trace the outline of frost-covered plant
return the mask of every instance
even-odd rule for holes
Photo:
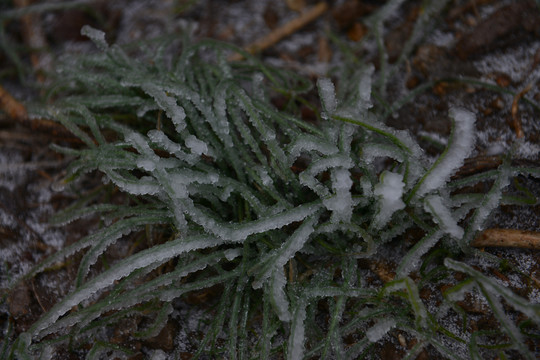
[[[356,85],[338,99],[332,80],[320,79],[317,84],[322,108],[319,119],[313,124],[272,106],[269,99],[274,92],[294,97],[310,83],[292,74],[265,66],[250,56],[243,64],[226,62],[227,45],[213,42],[183,43],[180,57],[167,59],[167,41],[149,58],[134,59],[118,46],[108,46],[103,33],[85,26],[83,30],[103,52],[99,55],[85,56],[64,68],[57,92],[62,95],[46,113],[61,122],[85,143],[85,148],[56,148],[77,158],[70,167],[68,180],[96,170],[127,195],[125,204],[95,204],[68,210],[56,219],[61,225],[92,213],[101,214],[107,225],[47,259],[27,276],[32,276],[77,253],[83,253],[72,290],[16,340],[6,353],[12,358],[29,358],[50,354],[59,343],[75,344],[98,338],[88,357],[98,357],[104,351],[130,352],[116,345],[109,344],[100,329],[133,314],[152,320],[132,335],[137,338],[154,337],[174,313],[174,300],[192,291],[219,286],[214,315],[198,345],[197,353],[229,358],[271,358],[282,352],[289,360],[319,356],[323,358],[357,358],[395,328],[417,341],[405,358],[414,358],[428,345],[447,358],[458,358],[452,344],[467,343],[470,357],[482,356],[476,339],[484,334],[464,335],[443,327],[440,321],[467,292],[479,291],[490,305],[505,337],[494,346],[498,351],[517,350],[524,358],[535,358],[525,343],[532,331],[520,326],[526,321],[536,329],[540,320],[540,309],[452,255],[474,253],[469,244],[503,196],[512,175],[538,173],[535,169],[513,168],[507,158],[497,170],[455,181],[450,180],[474,147],[474,114],[464,108],[451,108],[449,116],[455,126],[446,149],[432,164],[408,132],[393,129],[378,120],[371,101],[373,67],[363,65],[347,83]],[[403,257],[394,279],[376,288],[364,280],[358,260],[376,257],[378,249],[413,227],[425,234]],[[143,231],[166,234],[170,237],[98,271],[96,263],[122,236]],[[419,292],[435,271],[445,279],[457,270],[468,277],[446,292],[439,309],[429,311]],[[481,181],[491,182],[491,190],[484,194],[456,192]],[[519,324],[504,310],[501,300],[527,318]],[[436,244],[446,249],[446,260],[432,256]],[[328,305],[326,311],[318,308],[321,301]]]

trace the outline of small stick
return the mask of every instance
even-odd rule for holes
[[[507,247],[524,248],[540,250],[540,232],[524,231],[520,230],[495,228],[485,230],[471,242],[471,246],[476,247]]]
[[[522,124],[520,116],[518,114],[518,107],[519,101],[527,92],[531,90],[532,86],[532,82],[531,84],[527,85],[524,89],[515,95],[511,108],[511,113],[513,121],[513,125],[516,133],[517,138],[522,138],[524,135],[522,127]]]
[[[33,52],[35,50],[40,51],[47,48],[47,43],[42,27],[39,15],[35,14],[26,14],[21,17],[22,31],[25,41]],[[45,79],[43,75],[42,71],[46,70],[50,70],[50,64],[52,57],[48,54],[32,52],[30,56],[32,65],[36,71],[38,81],[43,83]],[[14,0],[14,4],[16,8],[23,9],[31,5],[32,1],[30,0]]]
[[[6,112],[10,118],[16,119],[20,120],[29,118],[25,107],[8,93],[0,84],[0,109]]]
[[[323,14],[328,8],[327,2],[319,2],[319,3],[301,14],[301,15],[273,31],[261,39],[246,47],[245,50],[251,54],[264,50],[279,42],[279,41],[297,31]],[[243,59],[242,54],[234,54],[228,59],[231,61],[238,61]]]
[[[42,133],[44,132],[55,137],[62,137],[63,140],[76,143],[80,143],[80,139],[76,138],[68,130],[58,123],[48,119],[30,119],[24,105],[14,98],[0,85],[0,110],[2,110],[12,119],[17,121],[26,127],[37,132]],[[0,138],[4,134],[0,133]]]
[[[34,278],[33,277],[31,281],[32,287],[32,289],[35,297],[39,305],[44,313],[48,312],[47,311],[45,307],[44,307],[42,303],[39,295],[37,291],[36,291]]]

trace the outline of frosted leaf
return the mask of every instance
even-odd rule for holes
[[[208,148],[206,143],[198,139],[194,136],[193,135],[189,135],[185,140],[185,142],[186,146],[190,149],[192,153],[199,155],[206,154],[208,153]]]
[[[363,176],[360,180],[360,184],[362,189],[362,193],[367,197],[372,197],[373,195],[373,187],[370,181],[367,176]]]
[[[273,251],[262,261],[263,272],[253,284],[253,288],[260,288],[265,280],[275,271],[283,267],[304,245],[307,242],[314,231],[314,226],[319,217],[313,216],[310,218],[305,220],[299,228],[283,243],[281,247]]]
[[[113,183],[124,191],[133,195],[156,195],[161,191],[161,187],[153,177],[145,176],[142,177],[136,181],[130,181],[126,179],[121,176],[115,171],[111,170],[102,169],[108,176],[108,177]]]
[[[184,121],[186,116],[184,109],[178,105],[175,99],[169,96],[161,89],[155,85],[147,83],[142,85],[142,89],[149,95],[153,97],[157,104],[164,110],[174,123],[177,132],[181,132],[185,127],[186,125]]]
[[[255,107],[250,98],[248,94],[246,94],[245,90],[241,88],[237,88],[234,93],[236,101],[240,109],[244,111],[249,121],[258,131],[261,139],[265,142],[270,144],[273,143],[275,144],[276,134],[273,128],[269,127],[261,118],[261,114],[260,110]]]
[[[177,158],[185,161],[191,164],[195,163],[199,157],[193,154],[189,154],[183,151],[181,146],[168,138],[162,131],[158,130],[152,130],[147,133],[150,140],[156,144],[161,147],[166,151],[172,154]]]
[[[155,170],[156,166],[156,162],[150,159],[144,158],[141,158],[137,159],[137,167],[138,167],[150,172]]]
[[[434,215],[433,220],[440,225],[443,230],[452,236],[457,239],[461,239],[464,234],[463,228],[458,225],[456,220],[447,206],[443,203],[443,199],[439,196],[433,195],[426,198],[424,204],[424,209]]]
[[[213,237],[198,236],[188,239],[183,238],[174,240],[164,244],[155,246],[146,250],[141,251],[121,261],[75,290],[55,305],[31,327],[30,331],[33,336],[39,335],[44,336],[48,333],[49,327],[68,311],[97,292],[105,289],[116,281],[127,276],[137,269],[148,267],[154,268],[167,261],[183,253],[219,245],[220,241]]]
[[[380,320],[373,326],[367,330],[366,335],[370,342],[374,343],[378,341],[392,329],[396,324],[395,320],[390,318],[387,318]]]
[[[411,250],[404,256],[396,272],[396,278],[403,278],[409,275],[412,271],[416,270],[420,263],[421,257],[429,251],[432,247],[436,245],[444,233],[440,230],[428,234],[415,244]]]
[[[273,184],[273,180],[272,179],[269,175],[265,168],[261,166],[257,166],[256,169],[257,173],[261,179],[262,185],[266,186],[270,186]]]
[[[319,93],[320,98],[324,109],[327,114],[326,116],[331,115],[335,111],[337,107],[337,103],[334,85],[330,79],[326,78],[320,78],[317,82]]]
[[[346,123],[342,123],[341,125],[341,129],[339,145],[341,152],[346,153],[351,153],[351,145],[353,138],[356,133],[358,129],[358,127],[354,125]]]
[[[329,142],[311,135],[306,134],[302,134],[295,139],[287,148],[288,156],[290,164],[291,164],[299,157],[302,152],[311,152],[316,151],[324,155],[333,155],[338,153],[339,149],[333,144]]]
[[[138,108],[136,112],[137,117],[141,118],[148,112],[153,110],[157,110],[160,108],[153,102],[148,102],[150,103],[145,103]]]
[[[372,81],[372,76],[375,69],[371,63],[362,73],[358,86],[359,103],[357,105],[361,113],[372,107],[371,99]]]
[[[264,84],[264,80],[265,78],[263,74],[259,72],[257,72],[253,74],[252,79],[252,88],[253,96],[258,99],[264,100],[265,99]]]
[[[320,197],[327,197],[331,194],[329,190],[315,178],[319,173],[335,167],[351,168],[353,164],[351,160],[348,156],[342,154],[338,154],[333,156],[329,156],[313,162],[308,168],[299,175],[300,183],[308,187],[317,193]]]
[[[489,277],[468,265],[450,258],[446,258],[444,261],[445,266],[456,271],[467,273],[475,279],[475,282],[482,292],[495,295],[495,297],[502,296],[506,302],[525,314],[532,320],[538,324],[540,321],[538,314],[540,311],[540,304],[534,304],[532,307],[530,302],[516,294],[509,288],[500,284],[492,278]],[[458,295],[455,296],[459,299]]]
[[[223,141],[225,146],[232,147],[233,145],[232,139],[230,135],[230,125],[227,116],[227,105],[226,101],[227,93],[227,87],[223,86],[219,86],[214,95],[214,104],[215,122],[210,121],[213,128],[219,136],[222,141]]]
[[[216,173],[209,173],[200,171],[196,171],[188,169],[184,169],[173,172],[168,175],[168,179],[169,183],[174,184],[182,184],[186,185],[194,183],[205,184],[216,184],[219,180],[219,175]]]
[[[224,251],[225,258],[229,261],[231,261],[235,258],[241,255],[241,250],[239,249],[229,249]]]
[[[332,211],[332,215],[331,222],[349,222],[352,215],[353,206],[352,195],[350,191],[353,183],[350,176],[350,172],[346,169],[342,168],[336,168],[331,173],[332,185],[335,195],[328,198],[323,199],[323,203],[328,210]]]
[[[463,249],[471,242],[477,231],[483,230],[486,221],[493,211],[499,204],[502,197],[502,191],[509,185],[511,177],[511,171],[508,164],[504,163],[499,167],[499,172],[498,177],[492,186],[491,190],[484,197],[474,213],[472,218],[469,222],[465,233],[460,244]]]
[[[295,311],[288,343],[287,360],[298,360],[303,358],[304,348],[305,325],[304,323],[306,316],[306,312],[305,305],[301,301]]]
[[[404,162],[405,158],[403,152],[399,151],[399,149],[393,146],[390,146],[386,144],[372,143],[367,143],[362,146],[362,158],[367,164],[371,164],[374,159],[381,157],[386,157],[394,159],[399,162]]]
[[[219,199],[225,203],[230,196],[230,195],[234,189],[235,188],[231,185],[227,185],[229,186],[224,187],[222,191],[219,195]]]
[[[372,131],[375,131],[383,135],[395,146],[405,154],[405,158],[408,159],[407,166],[408,167],[405,181],[407,188],[413,187],[414,183],[424,172],[425,155],[423,150],[413,138],[408,131],[394,129],[380,122],[373,113],[367,112],[364,114],[358,115],[361,120],[356,119],[355,112],[349,109],[339,111],[339,115],[349,119],[352,123],[356,123]]]
[[[373,222],[374,228],[379,229],[387,223],[395,212],[405,208],[405,204],[402,199],[405,184],[403,182],[403,175],[388,171],[384,171],[380,177],[380,181],[374,188],[374,195],[379,197],[379,210]]]
[[[287,282],[283,268],[284,267],[277,267],[272,273],[270,284],[271,294],[272,298],[272,302],[276,309],[279,319],[284,322],[287,322],[291,320],[291,315],[289,311],[289,303],[287,297],[285,293],[285,287]]]
[[[475,135],[474,131],[475,117],[473,113],[467,110],[460,108],[451,108],[448,115],[454,120],[454,127],[449,144],[445,151],[430,170],[425,176],[415,196],[421,197],[427,193],[437,189],[444,185],[453,173],[463,165],[464,161],[470,154],[473,149],[475,141]]]
[[[81,35],[86,36],[91,39],[100,50],[103,51],[107,50],[109,47],[105,39],[105,33],[88,25],[84,25],[81,29]]]

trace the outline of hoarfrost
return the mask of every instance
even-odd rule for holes
[[[289,303],[286,296],[285,291],[285,286],[287,282],[283,268],[284,267],[277,267],[272,273],[271,283],[271,287],[272,301],[276,309],[279,319],[284,322],[287,322],[291,320],[291,315],[289,311]]]
[[[105,39],[105,34],[104,32],[91,27],[92,26],[84,25],[81,29],[81,35],[86,36],[92,40],[100,50],[104,51],[108,49],[109,45],[107,43]]]
[[[151,355],[151,360],[166,360],[168,359],[168,355],[163,350],[157,349],[158,350],[154,350]]]
[[[224,251],[225,258],[229,261],[231,261],[237,257],[240,256],[241,252],[241,250],[239,249],[229,249]]]
[[[448,115],[455,121],[454,129],[448,147],[424,178],[416,194],[419,197],[439,188],[444,184],[457,169],[463,165],[464,161],[470,154],[473,148],[475,140],[474,129],[475,117],[473,113],[467,110],[460,108],[451,108]]]
[[[262,166],[258,166],[256,169],[257,173],[261,179],[262,185],[267,186],[268,186],[272,185],[273,181],[266,170]]]
[[[216,238],[205,236],[194,237],[189,240],[181,238],[150,249],[144,250],[120,262],[106,271],[84,284],[76,290],[68,295],[61,301],[55,305],[37,322],[32,327],[29,331],[36,337],[39,333],[42,337],[49,333],[51,325],[74,306],[78,305],[86,299],[111,285],[116,281],[125,277],[137,269],[148,267],[154,268],[174,257],[198,249],[202,249],[218,245],[222,242]]]
[[[372,81],[372,76],[375,69],[371,63],[362,73],[358,86],[358,93],[359,97],[357,106],[359,111],[365,111],[372,107],[371,99]]]
[[[352,161],[348,156],[340,154],[333,156],[329,156],[313,162],[307,169],[300,174],[299,178],[301,184],[308,187],[322,197],[328,197],[330,194],[329,190],[314,177],[321,172],[331,168],[341,167],[348,168],[352,168]]]
[[[338,153],[339,151],[335,145],[316,137],[309,135],[303,134],[299,136],[288,146],[289,160],[291,164],[298,158],[303,151],[308,152],[316,151],[324,155],[333,155]]]
[[[271,263],[271,267],[264,272],[253,284],[253,288],[260,288],[262,284],[275,270],[283,267],[304,245],[309,239],[309,238],[314,231],[314,225],[317,220],[317,216],[312,216],[308,219],[304,220],[303,224],[292,234],[286,242],[284,242],[280,248],[275,250],[266,257],[265,263]]]
[[[155,170],[156,166],[156,162],[153,160],[152,159],[140,158],[141,159],[137,159],[137,165],[138,167],[150,172]]]
[[[396,272],[398,278],[402,278],[409,275],[413,270],[417,268],[422,256],[428,252],[440,239],[444,233],[441,231],[436,231],[435,233],[428,235],[419,241],[402,260],[400,265]]]
[[[402,199],[403,192],[405,185],[403,181],[403,175],[388,171],[384,171],[380,177],[380,182],[374,186],[374,195],[379,197],[379,210],[373,222],[373,226],[377,229],[379,229],[387,223],[395,212],[405,208],[405,204]]]
[[[305,326],[304,322],[306,317],[306,311],[305,306],[301,301],[294,314],[294,317],[291,332],[289,339],[289,347],[287,355],[287,360],[297,360],[302,359],[304,350],[304,344]]]
[[[403,162],[405,159],[403,153],[399,151],[394,147],[386,146],[382,144],[374,143],[367,143],[362,146],[362,157],[364,161],[368,164],[372,163],[374,159],[381,157],[388,157],[394,159],[399,162]]]
[[[140,178],[137,182],[129,181],[121,176],[117,172],[110,170],[103,170],[108,176],[113,183],[123,190],[131,194],[136,195],[147,195],[145,194],[153,195],[157,194],[161,191],[161,187],[155,181],[154,177],[145,176]]]
[[[345,222],[349,222],[352,215],[353,205],[352,196],[350,190],[353,183],[350,176],[350,172],[346,169],[342,168],[337,168],[332,171],[331,175],[332,181],[332,185],[335,195],[324,199],[323,203],[328,210],[332,211],[332,222],[337,222],[341,221]]]
[[[386,318],[377,322],[374,326],[367,330],[366,335],[370,342],[374,343],[378,341],[389,331],[393,328],[396,324],[395,320],[390,318]]]
[[[337,107],[337,103],[334,85],[330,79],[326,78],[320,78],[317,83],[319,91],[319,95],[322,102],[323,107],[325,110],[328,116],[334,112]]]
[[[161,89],[157,86],[153,84],[145,84],[141,87],[148,95],[152,96],[157,104],[164,109],[173,122],[178,133],[180,133],[186,126],[185,120],[186,114],[183,108],[177,104],[176,100],[168,95]]]
[[[443,203],[443,199],[439,196],[434,195],[426,198],[424,205],[425,209],[429,212],[434,215],[433,220],[440,225],[443,230],[452,236],[457,239],[461,239],[464,234],[464,230],[457,223],[448,207]]]
[[[192,153],[199,155],[206,154],[208,153],[208,148],[206,143],[198,139],[194,136],[193,135],[189,135],[185,140],[185,142],[186,146],[190,149]]]

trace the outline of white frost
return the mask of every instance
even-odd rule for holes
[[[336,168],[331,172],[332,185],[335,195],[323,200],[323,203],[328,210],[332,211],[332,217],[331,221],[335,223],[340,221],[349,222],[352,215],[353,203],[352,196],[350,190],[353,183],[350,176],[350,172],[344,168]]]
[[[289,347],[287,355],[287,360],[298,360],[303,358],[304,348],[304,344],[305,326],[304,322],[306,317],[306,310],[304,304],[300,303],[296,311],[295,312],[290,336],[289,337]]]
[[[459,108],[450,108],[449,115],[454,121],[454,127],[449,144],[444,154],[437,161],[434,166],[426,176],[423,181],[416,194],[419,197],[439,188],[446,183],[452,174],[463,165],[464,161],[470,154],[474,146],[475,140],[474,126],[475,122],[475,117],[473,113],[465,109]]]
[[[390,318],[386,318],[379,321],[372,327],[366,332],[366,336],[369,340],[369,341],[373,343],[378,341],[389,331],[396,325],[395,320]]]
[[[84,25],[81,29],[81,35],[86,36],[92,40],[100,50],[104,51],[108,49],[108,45],[105,39],[105,34],[104,32],[86,25]]]
[[[285,293],[285,287],[287,282],[283,268],[284,267],[278,267],[273,271],[271,281],[271,291],[272,301],[276,309],[279,319],[284,322],[287,322],[291,320],[291,315],[289,311],[289,303],[287,297]]]
[[[208,148],[206,143],[198,139],[193,135],[189,135],[185,140],[185,142],[186,146],[190,149],[192,153],[199,155],[206,154],[208,153]]]
[[[323,107],[328,114],[333,113],[336,109],[337,103],[334,85],[330,79],[326,78],[320,78],[317,83],[319,91],[319,95],[322,101]]]
[[[434,215],[433,220],[440,225],[443,230],[452,236],[457,239],[461,239],[464,234],[463,228],[458,225],[449,208],[443,203],[443,199],[439,196],[434,195],[426,198],[424,205],[425,210],[429,212]]]
[[[403,175],[384,170],[380,177],[380,181],[374,188],[374,195],[379,196],[379,211],[374,220],[374,224],[375,228],[379,229],[387,223],[395,212],[405,208],[405,204],[402,199],[404,189],[405,185],[403,181]]]

